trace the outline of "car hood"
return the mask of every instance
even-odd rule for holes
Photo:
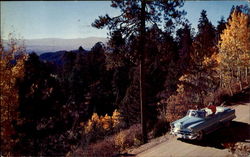
[[[174,126],[175,127],[182,129],[187,128],[192,126],[192,127],[196,125],[197,124],[199,124],[204,121],[204,119],[196,117],[195,117],[186,116],[172,123]]]

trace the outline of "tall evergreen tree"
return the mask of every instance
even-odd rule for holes
[[[16,127],[18,131],[20,140],[16,148],[22,155],[39,155],[39,153],[43,152],[42,148],[43,140],[48,136],[53,134],[52,130],[57,131],[61,131],[62,127],[58,130],[54,129],[54,123],[59,116],[60,104],[60,92],[57,81],[50,71],[52,67],[40,61],[38,56],[34,53],[32,53],[27,60],[24,65],[24,76],[22,80],[18,83],[19,89],[19,98],[20,104],[19,109],[20,113],[20,117],[23,118],[23,122],[17,125]],[[25,145],[25,147],[21,146]]]
[[[198,32],[196,36],[195,37],[193,45],[194,47],[193,60],[194,58],[195,62],[201,65],[202,61],[203,61],[204,57],[210,57],[213,53],[214,52],[213,48],[216,44],[215,40],[216,35],[216,31],[214,27],[210,21],[208,20],[206,11],[204,10],[202,10],[198,25]]]
[[[119,8],[121,10],[121,14],[115,17],[110,17],[109,15],[101,16],[92,25],[98,28],[103,28],[107,26],[109,30],[114,31],[118,30],[122,32],[125,36],[129,36],[133,34],[135,35],[139,35],[139,42],[137,50],[139,54],[139,58],[140,76],[140,95],[141,117],[142,129],[143,141],[146,142],[147,140],[146,131],[145,110],[144,112],[145,102],[145,60],[145,37],[146,29],[149,23],[154,24],[160,24],[162,16],[167,22],[171,23],[172,18],[177,19],[181,18],[181,12],[175,8],[183,5],[182,1],[164,1],[166,0],[158,1],[147,1],[143,0],[133,1],[127,0],[125,1],[113,0],[111,6],[111,7],[115,8]]]
[[[193,37],[191,27],[191,25],[187,23],[186,22],[183,26],[183,28],[180,28],[177,32],[177,39],[179,50],[179,60],[180,68],[185,69],[188,67],[191,61],[191,54],[193,50],[192,44],[193,42]]]
[[[224,17],[221,17],[220,21],[218,21],[218,24],[216,30],[216,41],[217,45],[220,39],[220,36],[225,28],[226,28],[226,20],[225,22]]]

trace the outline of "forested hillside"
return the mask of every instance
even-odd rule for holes
[[[201,11],[196,33],[192,25],[185,17],[186,11],[179,9],[185,4],[181,1],[123,1],[113,0],[110,6],[121,10],[121,14],[115,17],[104,15],[100,16],[93,22],[92,26],[100,29],[107,27],[110,31],[108,45],[99,42],[94,45],[91,50],[87,52],[81,47],[74,51],[61,51],[49,56],[39,56],[35,53],[27,54],[24,45],[17,45],[18,41],[12,33],[10,35],[8,52],[3,46],[2,39],[0,43],[0,61],[1,69],[0,73],[1,129],[1,155],[64,156],[84,155],[89,156],[111,156],[117,154],[130,147],[138,146],[150,139],[163,135],[168,131],[169,123],[185,115],[186,111],[197,106],[204,107],[211,102],[216,105],[226,102],[229,97],[240,92],[245,88],[249,87],[250,76],[250,11],[248,6],[237,6],[232,8],[229,17],[222,18],[215,27],[208,18],[205,10]]]

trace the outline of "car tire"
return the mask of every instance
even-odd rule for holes
[[[198,134],[197,138],[195,138],[199,141],[201,141],[203,139],[204,133],[203,131],[199,131]]]

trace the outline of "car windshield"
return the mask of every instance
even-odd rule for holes
[[[195,117],[204,118],[205,116],[206,115],[204,110],[190,110],[187,112],[187,116]]]

